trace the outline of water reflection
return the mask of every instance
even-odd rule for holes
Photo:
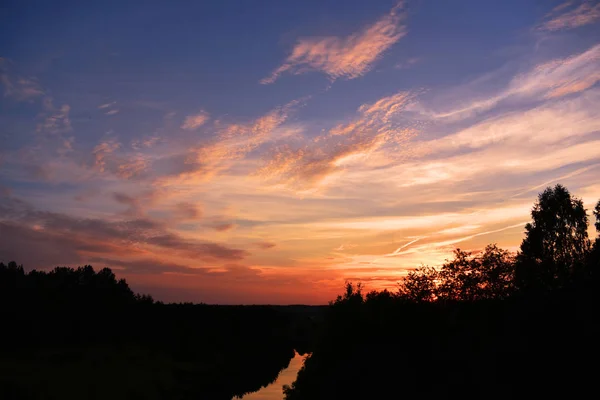
[[[302,356],[296,352],[294,356],[290,361],[289,366],[281,371],[277,377],[276,381],[256,392],[245,395],[240,399],[247,400],[282,400],[283,398],[282,386],[286,384],[290,385],[296,378],[298,372],[306,356]]]

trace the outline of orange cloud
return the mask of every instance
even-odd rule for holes
[[[398,144],[403,142],[413,135],[414,131],[394,122],[393,117],[398,115],[404,108],[410,98],[410,94],[406,92],[401,92],[394,95],[383,98],[372,104],[365,104],[358,108],[359,117],[345,124],[340,124],[334,127],[326,134],[319,137],[302,147],[294,149],[288,144],[281,145],[275,148],[266,164],[259,170],[258,175],[263,178],[302,188],[308,188],[318,183],[328,175],[341,168],[343,164],[356,158],[366,157],[374,151],[390,143]]]
[[[160,185],[169,185],[184,181],[206,181],[219,172],[230,167],[233,161],[241,159],[264,143],[272,139],[272,133],[285,122],[295,107],[301,104],[301,100],[294,100],[282,106],[277,107],[266,114],[252,121],[245,123],[239,123],[223,124],[217,121],[216,126],[218,134],[211,142],[196,148],[184,154],[180,155],[185,161],[174,178],[169,176],[156,182]]]
[[[147,170],[149,166],[149,162],[144,156],[140,155],[136,155],[130,160],[125,161],[121,163],[117,166],[116,175],[124,179],[128,179],[139,176]]]
[[[300,39],[284,63],[269,76],[261,80],[261,84],[269,84],[275,82],[281,74],[288,71],[298,74],[310,69],[324,72],[332,79],[342,78],[353,79],[361,76],[370,70],[374,62],[378,60],[385,51],[406,35],[406,28],[403,24],[404,16],[401,12],[402,2],[400,2],[385,16],[372,25],[367,27],[361,31],[344,38],[336,37],[314,38]]]

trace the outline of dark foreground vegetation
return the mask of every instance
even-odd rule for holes
[[[600,263],[600,239],[588,239],[588,217],[581,201],[571,196],[565,188],[559,185],[542,192],[532,210],[532,222],[525,226],[526,234],[517,255],[491,245],[478,254],[455,250],[454,258],[438,269],[422,267],[411,272],[396,291],[365,292],[360,284],[347,284],[346,292],[325,308],[298,306],[221,306],[159,303],[148,296],[136,295],[108,269],[95,272],[92,267],[57,268],[50,272],[26,272],[17,263],[0,264],[0,399],[227,399],[257,390],[275,380],[279,371],[288,365],[295,352],[311,353],[292,386],[283,388],[286,400],[438,398],[584,398],[597,391],[600,334],[598,312],[598,286]],[[600,201],[594,210],[596,230],[600,231]]]
[[[558,185],[543,192],[532,210],[532,222],[525,226],[526,234],[519,253],[515,255],[491,245],[478,255],[456,250],[453,258],[439,270],[423,267],[411,272],[394,293],[388,291],[364,293],[361,286],[348,284],[345,294],[329,305],[320,338],[293,385],[284,389],[287,400],[348,399],[454,398],[502,399],[513,398],[586,398],[594,395],[600,377],[598,364],[600,343],[598,274],[600,267],[600,238],[593,243],[588,238],[588,217],[581,201],[573,197],[564,187]],[[600,201],[595,209],[596,229],[600,231]]]
[[[296,350],[304,354],[310,345],[309,335],[320,312],[319,307],[291,306],[216,306],[200,304],[162,304],[147,296],[134,295],[124,280],[117,280],[109,268],[96,272],[89,266],[77,268],[57,268],[48,273],[35,271],[25,273],[22,267],[14,263],[0,264],[0,399],[230,399],[259,389],[274,381],[281,369],[287,367]]]

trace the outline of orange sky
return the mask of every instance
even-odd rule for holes
[[[2,82],[0,156],[0,261],[17,260],[28,269],[91,264],[97,268],[108,266],[138,291],[150,293],[160,300],[220,303],[326,303],[341,291],[346,280],[361,281],[369,288],[393,288],[407,270],[422,265],[440,265],[456,247],[476,251],[491,243],[516,251],[538,191],[560,181],[590,208],[600,197],[600,24],[600,5],[587,1],[538,5],[510,2],[485,9],[479,2],[470,3],[479,20],[454,9],[438,10],[432,2],[385,2],[371,7],[352,5],[344,16],[317,2],[302,6],[294,20],[249,26],[241,11],[222,18],[223,10],[148,9],[146,14],[130,9],[131,24],[103,8],[86,29],[78,16],[84,9],[62,10],[65,24],[86,38],[80,43],[55,23],[38,21],[32,11],[16,10],[12,22],[49,24],[50,44],[19,30],[0,60]],[[257,16],[269,12],[291,19],[285,8],[256,6]],[[206,18],[207,24],[175,23],[175,16]],[[157,32],[128,31],[148,22]],[[515,15],[497,24],[494,15]],[[209,22],[211,13],[224,19],[218,24]]]

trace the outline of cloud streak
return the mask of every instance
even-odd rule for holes
[[[585,91],[600,81],[600,43],[581,53],[564,58],[558,58],[538,65],[525,73],[520,74],[512,78],[506,88],[498,93],[485,98],[481,98],[471,101],[461,107],[446,111],[439,111],[421,110],[417,107],[412,110],[419,111],[430,118],[441,120],[455,121],[471,117],[491,109],[506,101],[513,99],[522,99],[537,100],[557,98]]]
[[[20,226],[24,236],[33,237],[47,237],[51,241],[60,242],[70,251],[76,255],[80,252],[109,254],[112,249],[121,248],[125,251],[129,249],[135,249],[139,252],[156,251],[155,249],[169,250],[172,254],[180,253],[186,256],[205,261],[223,260],[227,261],[240,260],[248,255],[246,251],[225,246],[217,243],[186,238],[170,231],[164,223],[145,218],[128,219],[115,221],[111,221],[95,218],[78,218],[59,213],[37,210],[25,202],[6,197],[0,205],[0,220],[5,224],[4,229],[10,231],[10,227]],[[133,207],[137,207],[137,201],[123,194],[115,194],[115,200]]]

